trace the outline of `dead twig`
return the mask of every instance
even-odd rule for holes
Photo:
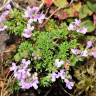
[[[57,8],[45,21],[41,26],[41,28],[45,26],[45,25],[53,15],[61,9],[62,8]]]

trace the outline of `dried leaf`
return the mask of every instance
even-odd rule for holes
[[[96,13],[95,15],[94,13],[93,18],[94,25],[96,25]]]
[[[60,19],[58,20],[63,20],[67,18],[68,16],[67,12],[62,9],[60,10],[54,14],[54,17]],[[53,7],[50,11],[51,15],[54,11],[54,10]]]
[[[53,1],[54,0],[43,0],[43,2],[48,6],[46,7],[50,7],[52,5]]]

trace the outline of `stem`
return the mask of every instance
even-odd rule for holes
[[[39,11],[43,6],[44,4],[44,2],[42,2],[39,7]]]
[[[59,84],[59,85],[63,91],[69,95],[70,96],[75,96],[66,91],[60,83]]]
[[[57,8],[47,19],[42,25],[41,28],[44,27],[44,26],[54,14],[60,10],[62,8]]]
[[[46,92],[44,96],[48,96],[48,95],[51,91],[54,85],[55,84],[53,84],[50,89]]]

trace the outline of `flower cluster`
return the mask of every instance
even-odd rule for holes
[[[88,52],[87,49],[86,49],[82,51],[76,48],[72,49],[71,48],[71,52],[75,55],[79,55],[83,57],[87,57],[88,56]]]
[[[28,28],[24,29],[24,31],[22,35],[26,38],[30,38],[32,36],[32,32],[34,29],[34,25],[33,24],[37,22],[37,23],[41,24],[45,18],[45,15],[44,14],[39,12],[39,8],[38,7],[34,7],[30,8],[32,7],[27,7],[27,10],[25,10],[25,13],[23,17],[28,19],[27,27]]]
[[[72,49],[71,48],[71,52],[75,55],[79,55],[83,57],[92,56],[95,58],[96,58],[96,50],[90,51],[92,52],[88,51],[88,49],[93,47],[93,45],[92,41],[87,41],[86,47],[85,50],[82,51],[76,48]]]
[[[64,66],[64,61],[62,59],[61,61],[58,59],[56,59],[54,65],[58,68],[62,66],[63,64]]]
[[[2,12],[2,14],[0,16],[0,32],[5,30],[7,27],[8,26],[3,25],[3,22],[5,22],[7,18],[7,16],[8,16],[11,9],[11,7],[10,3],[6,4],[5,4],[4,8],[4,12]]]
[[[87,30],[87,28],[86,27],[82,27],[82,29],[80,26],[81,20],[75,19],[75,21],[70,24],[69,25],[68,30],[71,31],[77,31],[79,33],[86,34]]]
[[[73,78],[71,76],[67,76],[68,74],[67,75],[67,70],[65,69],[60,69],[60,70],[56,72],[52,72],[51,77],[52,82],[55,82],[57,80],[55,79],[62,78],[60,79],[64,80],[65,83],[67,88],[71,90],[73,88],[74,84],[74,82],[70,80]],[[63,63],[64,65],[64,61],[59,61],[59,59],[56,59],[55,62],[55,66],[58,68],[62,66]],[[67,77],[68,77],[68,78],[67,79]],[[69,79],[69,77],[70,77],[70,78]]]
[[[10,67],[10,71],[13,71],[14,75],[15,78],[19,81],[19,85],[20,85],[22,89],[28,89],[32,87],[34,87],[34,89],[37,89],[38,87],[37,83],[38,84],[39,83],[37,75],[37,73],[34,73],[32,77],[30,71],[30,69],[28,67],[31,62],[29,61],[31,60],[22,59],[22,61],[20,65],[16,66],[16,63],[12,63],[12,67]],[[35,75],[34,76],[34,74],[35,74]]]

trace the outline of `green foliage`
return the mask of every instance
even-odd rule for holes
[[[33,35],[31,39],[27,41],[22,42],[19,46],[16,54],[14,57],[15,61],[19,61],[23,58],[27,58],[32,60],[32,64],[31,68],[34,68],[38,74],[39,72],[40,74],[40,85],[43,86],[50,86],[51,82],[50,80],[50,76],[49,74],[53,73],[52,72],[57,70],[57,69],[54,65],[55,59],[61,59],[66,61],[71,59],[72,62],[70,62],[71,65],[71,63],[75,65],[75,64],[78,60],[79,59],[75,60],[74,61],[75,55],[73,59],[70,55],[70,50],[71,48],[75,48],[78,45],[77,40],[75,36],[72,37],[72,40],[68,40],[68,38],[70,34],[67,29],[67,24],[65,22],[60,24],[59,28],[58,25],[54,22],[56,21],[50,20],[46,26],[49,28],[47,30],[47,27],[45,27],[46,30],[42,32],[36,31],[34,31],[32,35]],[[51,25],[49,24],[51,23]],[[48,25],[49,25],[51,26],[49,26]]]
[[[23,42],[20,44],[16,54],[14,57],[15,61],[19,61],[23,58],[28,58],[28,56],[30,56],[33,50],[32,45],[30,42],[26,41],[24,42]]]
[[[66,42],[62,43],[59,47],[59,51],[58,56],[61,60],[62,59],[66,60],[66,58],[69,54],[68,53],[69,46],[68,42],[64,41]]]
[[[18,11],[20,10],[13,8],[15,9],[11,10],[9,18],[5,23],[5,25],[7,25],[9,29],[8,30],[9,34],[14,34],[20,36],[21,36],[24,29],[26,25],[26,22],[22,16],[22,13],[24,12]]]
[[[46,76],[45,76],[40,79],[40,82],[41,86],[47,87],[51,85],[50,76],[50,75]]]
[[[51,18],[45,26],[45,30],[48,32],[50,32],[54,30],[54,29],[58,29],[58,26],[56,25],[56,21],[52,19]]]

